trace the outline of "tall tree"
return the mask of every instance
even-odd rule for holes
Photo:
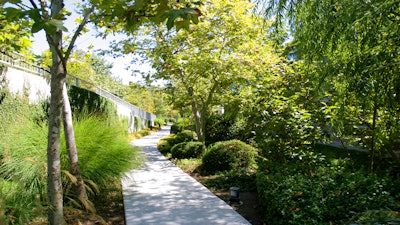
[[[234,1],[224,0],[206,2],[201,8],[205,18],[197,25],[192,25],[189,30],[180,32],[168,32],[164,29],[155,26],[154,29],[144,31],[144,37],[153,37],[149,39],[144,39],[143,42],[133,43],[133,45],[147,48],[135,50],[144,56],[148,57],[153,67],[157,72],[150,77],[154,79],[162,79],[168,82],[168,89],[173,96],[175,105],[190,106],[196,125],[196,132],[200,141],[205,141],[205,120],[214,105],[223,105],[223,96],[242,85],[245,85],[248,79],[263,73],[268,65],[277,61],[277,57],[273,54],[271,44],[265,36],[265,29],[263,29],[262,18],[254,16],[251,12],[254,5],[247,1],[239,0]]]
[[[345,133],[347,128],[351,133],[357,132],[361,145],[370,150],[370,169],[374,171],[374,160],[376,153],[388,150],[393,157],[393,144],[399,133],[399,125],[396,121],[399,116],[400,103],[399,98],[399,90],[400,78],[396,75],[400,69],[399,56],[400,47],[399,42],[400,2],[396,0],[378,1],[357,1],[345,0],[335,1],[325,0],[321,1],[301,0],[275,0],[268,3],[267,12],[275,16],[278,22],[289,21],[292,29],[294,40],[293,42],[297,57],[317,67],[321,79],[329,84],[324,87],[329,87],[327,96],[331,99],[330,104],[336,104],[339,110],[334,112],[337,120],[332,123],[338,128],[340,133]],[[343,126],[347,122],[350,126]]]
[[[61,121],[63,113],[68,111],[67,101],[63,97],[66,76],[68,60],[75,42],[83,29],[96,9],[97,17],[97,22],[104,21],[102,25],[110,28],[112,24],[114,29],[125,29],[132,30],[140,23],[142,18],[158,18],[159,23],[166,20],[170,29],[174,24],[175,20],[188,21],[192,21],[194,16],[186,16],[194,9],[175,9],[176,4],[171,4],[167,1],[157,1],[153,2],[137,1],[133,4],[129,2],[119,1],[110,1],[106,2],[93,0],[87,3],[87,7],[82,9],[82,20],[76,29],[66,49],[63,45],[63,32],[68,30],[63,26],[63,22],[69,14],[65,9],[63,0],[55,0],[49,1],[41,0],[37,3],[33,0],[29,0],[30,6],[27,5],[25,1],[19,0],[13,0],[0,2],[11,5],[5,11],[7,20],[26,19],[34,22],[30,31],[34,33],[41,30],[45,31],[52,57],[51,76],[50,84],[51,90],[49,117],[48,144],[47,152],[48,160],[47,170],[48,174],[49,223],[55,225],[64,224],[63,211],[63,197],[61,181],[60,152],[60,137]],[[66,127],[72,128],[70,122],[70,118],[66,117],[64,123]],[[68,129],[69,133],[67,139],[72,141],[73,129]],[[69,151],[73,151],[75,147],[75,143],[71,143]],[[71,115],[70,113],[64,113],[65,117]]]

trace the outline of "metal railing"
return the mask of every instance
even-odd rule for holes
[[[76,86],[96,93],[101,96],[108,99],[113,102],[120,105],[124,106],[130,110],[132,115],[139,117],[143,119],[155,121],[156,115],[150,113],[132,104],[127,102],[119,97],[100,87],[99,87],[92,83],[81,79],[75,76],[68,74],[67,77],[67,83],[70,85]],[[0,64],[13,68],[37,75],[49,79],[50,77],[50,71],[43,68],[32,63],[29,63],[27,59],[24,55],[18,53],[10,52],[12,53],[0,51]]]

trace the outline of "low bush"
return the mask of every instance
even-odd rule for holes
[[[174,144],[174,140],[176,136],[175,134],[171,134],[165,137],[161,138],[157,144],[157,148],[160,152],[161,153],[165,155],[171,152],[171,148],[172,148]]]
[[[257,175],[257,187],[259,194],[260,202],[264,204],[265,219],[270,224],[339,224],[350,223],[362,215],[367,211],[374,210],[387,209],[397,211],[399,210],[398,199],[399,186],[390,177],[373,175],[366,172],[358,171],[354,172],[346,169],[346,160],[336,160],[332,162],[313,167],[304,168],[304,165],[294,164],[282,164],[275,162],[268,162],[266,166],[259,171]]]
[[[189,141],[191,142],[184,142],[177,144],[172,147],[171,152],[172,158],[182,159],[197,158],[201,157],[204,153],[206,148],[204,144],[200,142]]]
[[[197,137],[193,131],[189,130],[185,130],[176,134],[171,134],[161,139],[160,140],[157,145],[157,149],[163,154],[165,155],[172,152],[171,151],[171,150],[174,145],[185,142],[189,142],[197,140]]]
[[[182,118],[178,120],[178,122],[172,125],[170,131],[171,134],[177,134],[183,131],[184,130],[194,130],[194,126],[190,121],[190,120],[186,118]]]
[[[237,140],[231,140],[229,141],[217,142],[208,149],[202,159],[202,171],[209,174],[214,174],[217,172],[242,169],[251,169],[256,167],[256,158],[258,153],[257,149],[241,141]]]

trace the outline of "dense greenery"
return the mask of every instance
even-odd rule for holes
[[[4,224],[24,224],[37,218],[43,218],[46,214],[46,184],[47,180],[46,171],[46,120],[45,108],[40,105],[30,105],[27,100],[6,92],[6,96],[1,103],[0,114],[2,120],[0,132],[0,155],[1,159],[0,168],[0,190],[2,194],[0,200],[0,215],[4,214]],[[110,121],[110,117],[98,115],[96,116],[81,116],[74,122],[78,148],[82,175],[86,181],[91,199],[95,198],[97,193],[107,188],[110,183],[120,179],[123,173],[135,166],[134,162],[137,158],[137,150],[130,145],[128,141],[125,128],[117,121]],[[63,183],[65,194],[65,201],[67,205],[78,208],[84,203],[86,209],[90,211],[90,202],[81,202],[74,194],[71,189],[72,178],[68,171],[68,160],[65,153],[62,161],[63,177]]]
[[[305,164],[298,160],[294,160],[290,163],[283,165],[277,161],[269,160],[263,164],[257,175],[257,186],[260,197],[260,202],[264,204],[265,220],[273,224],[327,224],[332,223],[349,224],[380,223],[387,224],[391,222],[396,223],[400,221],[400,217],[396,213],[399,209],[398,203],[399,199],[398,190],[399,180],[393,181],[392,176],[371,174],[360,168],[356,158],[346,157],[336,159],[339,155],[332,152],[337,157],[325,157],[321,154],[316,157],[304,157],[301,161],[309,161]],[[368,159],[366,153],[359,156],[362,161]],[[387,216],[381,217],[377,216],[379,211]],[[367,220],[363,219],[367,214],[371,214]]]

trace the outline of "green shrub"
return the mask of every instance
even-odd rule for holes
[[[165,124],[165,119],[163,118],[159,118],[157,117],[154,122],[154,125],[157,126],[161,127],[162,126]]]
[[[191,141],[192,142],[187,142],[179,143],[173,146],[171,150],[172,158],[183,159],[194,158],[198,158],[202,156],[204,154],[205,150],[205,145],[203,144],[204,143]]]
[[[189,119],[182,118],[178,120],[178,122],[172,125],[170,131],[171,134],[177,134],[183,131],[184,130],[194,130],[194,126],[190,121]]]
[[[197,138],[196,134],[193,131],[189,130],[185,130],[177,134],[171,134],[161,139],[160,140],[157,145],[157,149],[163,154],[165,155],[166,154],[171,153],[171,148],[175,145],[180,143],[185,142],[195,141]]]
[[[172,148],[174,144],[174,140],[176,136],[175,134],[171,134],[165,137],[161,138],[157,144],[157,148],[162,154],[166,154],[170,153],[171,149]]]
[[[275,162],[269,162],[267,166],[259,171],[257,175],[257,187],[259,194],[260,202],[264,203],[265,220],[270,224],[339,224],[348,223],[353,219],[357,217],[364,212],[370,210],[386,209],[399,210],[398,201],[393,193],[399,193],[399,188],[391,178],[384,176],[380,177],[360,171],[354,172],[346,169],[346,160],[339,160],[328,164],[304,168],[304,165],[292,164],[282,164]],[[393,192],[393,188],[398,189]]]
[[[190,130],[184,130],[176,134],[175,139],[173,144],[177,144],[179,143],[193,141],[197,140],[197,136],[196,133]]]
[[[202,159],[202,171],[208,173],[213,174],[217,172],[232,170],[236,170],[244,168],[249,169],[254,168],[256,163],[256,158],[258,153],[257,149],[241,141],[237,140],[218,142],[211,146],[206,152]]]
[[[206,130],[205,137],[207,146],[211,144],[216,142],[230,140],[235,139],[245,141],[251,137],[250,133],[246,129],[246,125],[247,121],[243,119],[237,118],[233,118],[230,116],[225,114],[219,115],[221,114],[214,114],[207,117],[206,122]]]

